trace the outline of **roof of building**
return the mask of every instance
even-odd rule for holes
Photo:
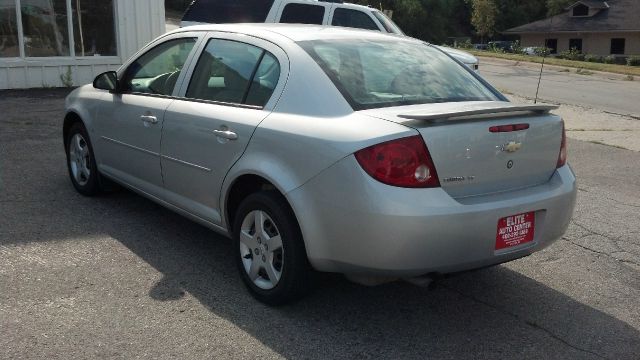
[[[565,9],[567,10],[571,9],[579,4],[582,4],[587,6],[591,8],[600,9],[604,9],[609,8],[607,1],[597,0],[580,0]]]
[[[507,30],[504,32],[513,34],[522,33],[572,32],[599,32],[622,31],[640,31],[640,1],[636,0],[610,0],[606,1],[588,0],[581,0],[568,7],[566,12],[552,17],[516,27]],[[593,16],[589,17],[572,17],[570,10],[580,3],[593,8],[601,10]]]

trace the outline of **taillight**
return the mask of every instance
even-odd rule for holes
[[[562,122],[562,137],[560,150],[558,159],[557,164],[557,168],[559,168],[565,165],[567,160],[567,151],[566,136],[566,132],[564,122]]]
[[[393,186],[413,188],[427,188],[440,186],[436,170],[426,145],[421,136],[412,136],[374,145],[356,152],[355,157],[364,170],[371,176],[381,182]]]

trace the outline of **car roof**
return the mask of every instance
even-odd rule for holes
[[[189,26],[175,30],[169,34],[182,32],[197,31],[215,31],[237,33],[251,35],[264,38],[268,40],[275,40],[279,37],[285,37],[295,42],[313,40],[346,39],[393,40],[398,41],[421,42],[420,40],[414,39],[408,37],[368,30],[360,29],[321,25],[295,24],[271,23],[243,23],[241,24],[212,24]]]

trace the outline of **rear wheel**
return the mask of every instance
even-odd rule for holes
[[[271,191],[256,193],[248,196],[240,205],[236,215],[234,227],[234,245],[238,267],[243,281],[254,297],[263,302],[272,305],[280,305],[293,301],[305,294],[310,287],[311,275],[312,271],[308,263],[301,233],[295,217],[283,198],[277,193]]]
[[[71,181],[76,190],[83,195],[90,196],[98,194],[100,190],[99,176],[91,144],[86,130],[82,123],[75,123],[69,130],[66,142],[67,165]]]

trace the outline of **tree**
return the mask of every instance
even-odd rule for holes
[[[546,4],[547,8],[547,15],[550,16],[556,15],[562,13],[569,6],[576,2],[576,0],[547,0]]]
[[[477,34],[481,36],[481,42],[484,42],[484,37],[493,35],[498,10],[494,1],[495,0],[473,0],[472,3],[473,12],[472,13],[471,22],[476,30]]]

